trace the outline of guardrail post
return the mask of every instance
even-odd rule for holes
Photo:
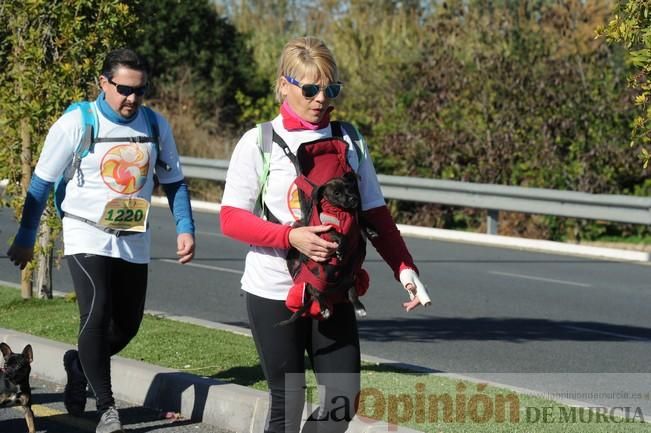
[[[497,234],[499,214],[499,210],[493,209],[487,209],[487,234],[495,235]]]

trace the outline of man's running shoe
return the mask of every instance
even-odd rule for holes
[[[96,433],[124,433],[119,417],[118,411],[115,407],[111,406],[105,411],[103,413],[98,424],[96,429]]]

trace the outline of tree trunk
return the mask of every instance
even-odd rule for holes
[[[22,180],[21,185],[25,195],[27,191],[31,180],[31,163],[32,159],[31,144],[31,136],[27,119],[22,119],[20,124],[21,142],[21,178]],[[28,299],[32,298],[32,291],[33,287],[32,280],[33,274],[32,270],[28,265],[21,273],[21,295],[23,299]]]
[[[46,222],[40,226],[38,242],[39,242],[39,250],[40,252],[37,257],[36,273],[35,278],[35,286],[41,299],[52,299],[52,278],[53,256],[53,249],[50,245],[51,231]]]

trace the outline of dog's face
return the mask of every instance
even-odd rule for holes
[[[356,177],[354,173],[348,173],[343,176],[332,179],[324,184],[321,188],[319,196],[319,199],[324,198],[333,205],[345,210],[356,210],[360,204],[360,196]]]
[[[30,344],[23,349],[22,353],[14,353],[6,343],[0,343],[0,350],[2,353],[4,360],[4,366],[0,373],[4,375],[8,380],[14,384],[23,384],[28,380],[31,369],[31,363],[33,359],[33,352]]]
[[[4,365],[0,372],[0,407],[10,407],[19,406],[23,408],[28,433],[35,433],[35,421],[34,414],[31,407],[31,390],[29,382],[29,376],[31,369],[30,365],[33,359],[33,354],[31,345],[26,345],[21,353],[14,353],[6,343],[0,343],[0,348],[4,361]]]

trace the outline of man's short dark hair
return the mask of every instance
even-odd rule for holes
[[[103,63],[102,70],[102,74],[108,78],[112,78],[119,67],[126,67],[126,68],[144,72],[147,75],[149,71],[149,67],[145,59],[140,56],[134,51],[128,48],[120,48],[112,51],[108,53]]]

